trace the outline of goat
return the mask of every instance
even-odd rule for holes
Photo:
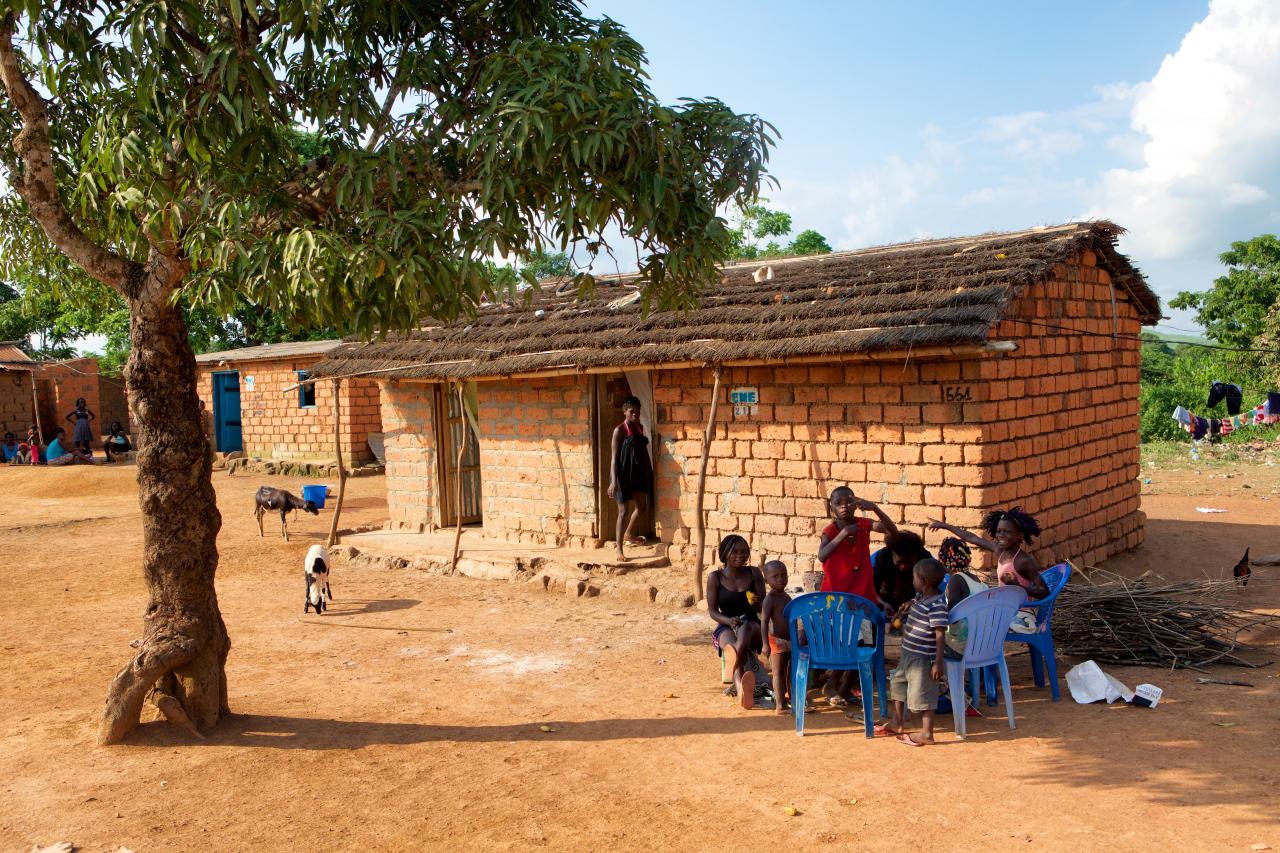
[[[330,572],[330,559],[326,548],[318,544],[314,544],[309,549],[304,560],[304,573],[306,584],[306,594],[304,604],[304,615],[308,612],[309,608],[314,607],[316,613],[321,614],[327,609],[328,603],[333,598],[329,582]]]
[[[318,510],[312,501],[302,499],[285,490],[267,486],[261,486],[255,495],[255,516],[257,520],[261,538],[263,534],[263,515],[268,511],[280,511],[282,532],[285,541],[288,541],[286,517],[289,512],[296,510],[301,510],[314,515],[318,515]]]

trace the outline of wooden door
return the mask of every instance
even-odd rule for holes
[[[443,526],[452,526],[458,523],[457,497],[458,467],[458,451],[460,443],[465,441],[461,470],[461,519],[463,524],[482,524],[481,474],[478,441],[474,431],[466,421],[457,392],[451,385],[440,388],[437,400],[437,424],[444,428],[438,431],[442,436],[440,460],[441,475],[438,481],[444,485],[441,501]]]
[[[215,440],[219,453],[243,450],[239,373],[234,371],[213,373]]]

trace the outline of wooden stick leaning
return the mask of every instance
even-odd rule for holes
[[[339,483],[337,496],[327,543],[328,548],[339,543],[338,530],[339,519],[344,498],[347,473],[343,461],[341,446],[340,413],[340,396],[341,378],[333,380],[334,416],[334,446]]]
[[[715,365],[713,369],[713,391],[707,425],[702,444],[700,467],[697,484],[695,512],[696,524],[696,537],[695,542],[696,554],[694,571],[692,577],[695,600],[700,600],[704,597],[703,578],[705,559],[705,519],[704,514],[705,482],[711,441],[713,437],[717,416],[721,378],[721,365]]]
[[[456,463],[454,506],[456,526],[450,566],[450,574],[455,573],[460,554],[460,539],[462,531],[462,521],[463,515],[461,510],[462,490],[462,469],[467,443],[467,432],[469,425],[463,383],[454,383],[458,399],[460,422],[459,445]]]

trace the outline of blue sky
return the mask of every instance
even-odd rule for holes
[[[1165,301],[1179,290],[1207,288],[1222,269],[1216,257],[1231,241],[1280,228],[1280,1],[1258,0],[1044,3],[841,3],[689,2],[591,2],[590,11],[619,20],[648,50],[654,91],[666,102],[685,96],[718,96],[738,111],[759,113],[777,127],[782,137],[770,165],[782,188],[769,193],[771,205],[792,213],[797,229],[817,228],[840,250],[916,238],[1021,228],[1088,217],[1110,217],[1131,230],[1122,244]],[[1168,327],[1192,328],[1190,317],[1168,310]]]

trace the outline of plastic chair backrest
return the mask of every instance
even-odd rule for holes
[[[950,610],[950,622],[954,624],[967,619],[967,638],[963,660],[964,669],[970,669],[994,664],[1001,659],[1006,635],[1014,615],[1026,601],[1026,592],[1019,586],[1005,586],[971,595]]]
[[[1041,577],[1049,591],[1049,595],[1042,599],[1029,602],[1036,610],[1036,621],[1037,627],[1042,628],[1050,622],[1056,598],[1066,584],[1072,571],[1071,563],[1064,562],[1055,565],[1043,571]]]
[[[797,596],[784,608],[784,616],[788,624],[793,650],[799,650],[797,622],[803,627],[811,667],[856,667],[858,660],[857,646],[863,621],[869,610],[876,611],[875,605],[863,598],[849,593],[831,592],[818,592]],[[883,616],[880,617],[880,631],[883,632]]]

